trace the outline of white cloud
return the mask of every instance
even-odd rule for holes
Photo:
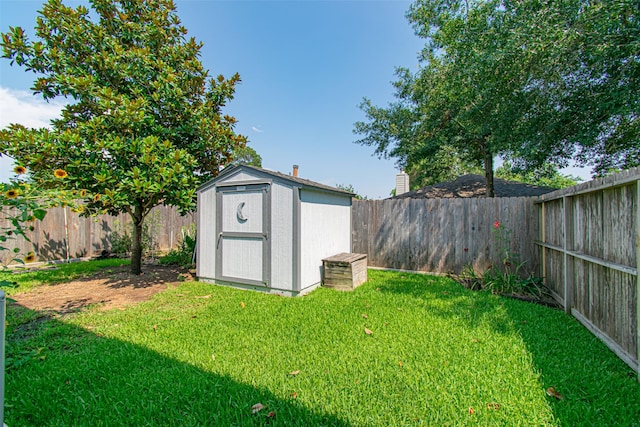
[[[36,97],[30,92],[15,90],[0,86],[0,128],[4,128],[10,124],[15,123],[34,128],[49,127],[51,119],[59,117],[64,104],[56,101],[48,102]],[[13,175],[12,170],[14,162],[11,157],[3,156],[0,159],[0,182],[7,182]]]
[[[251,129],[255,132],[259,133],[263,133],[264,131],[258,127],[254,126],[253,125]]]
[[[47,102],[29,92],[10,89],[5,87],[0,87],[0,128],[3,128],[12,123],[17,123],[29,127],[37,128],[42,127],[48,127],[51,119],[59,117],[64,104],[60,102],[56,101]]]

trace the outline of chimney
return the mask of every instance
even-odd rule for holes
[[[396,191],[395,195],[398,196],[409,191],[410,191],[409,180],[409,176],[402,169],[399,174],[396,175]]]
[[[293,177],[298,177],[298,170],[299,166],[297,165],[293,165]]]

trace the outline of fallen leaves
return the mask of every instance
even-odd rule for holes
[[[364,313],[361,315],[364,319],[368,319],[368,315]]]
[[[496,411],[500,409],[500,404],[496,402],[490,402],[486,404],[487,409]],[[476,410],[472,407],[468,407],[467,411],[470,415],[474,415],[476,412]]]
[[[365,334],[370,335],[374,334],[373,333],[372,331],[365,327],[364,330]]]
[[[240,303],[241,308],[243,308],[243,310],[246,306],[247,305],[243,302]]]
[[[255,403],[251,408],[252,414],[256,414],[263,410],[265,408],[263,404],[259,403]],[[276,415],[276,411],[271,411],[265,416],[269,419],[275,419]]]
[[[300,370],[296,370],[289,373],[290,376],[295,376],[299,374],[300,374],[301,371]]]
[[[549,387],[546,391],[547,394],[559,400],[564,400],[564,396],[557,391],[556,391],[554,387]]]

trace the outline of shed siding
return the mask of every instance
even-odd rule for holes
[[[322,259],[343,252],[351,252],[351,195],[309,181],[287,177],[281,174],[260,169],[256,170],[247,166],[239,166],[200,187],[198,191],[198,250],[197,271],[198,277],[241,286],[261,287],[265,285],[275,293],[293,295],[308,291],[321,282]],[[252,183],[261,184],[260,193],[253,187]],[[264,223],[252,222],[262,216]],[[222,252],[215,250],[220,243]],[[217,239],[222,231],[222,239]]]
[[[225,254],[231,254],[228,256],[223,256],[222,265],[222,275],[226,277],[241,278],[260,282],[263,278],[263,245],[262,240],[238,238],[226,238],[222,240],[222,249]]]
[[[197,247],[197,276],[199,277],[211,279],[215,278],[216,230],[216,191],[205,191],[198,194],[198,223],[197,228],[198,232]]]
[[[231,182],[248,181],[255,180],[258,178],[257,177],[244,172],[239,172],[241,173],[234,174],[220,181],[221,182]]]
[[[271,286],[276,289],[293,290],[293,270],[292,266],[293,260],[293,188],[276,183],[272,183],[272,190],[271,219],[272,223],[271,234]]]
[[[343,252],[351,252],[351,201],[349,197],[340,196],[322,192],[308,191],[301,191],[301,280],[303,289],[321,282],[322,259]]]

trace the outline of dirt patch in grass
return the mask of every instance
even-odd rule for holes
[[[145,301],[155,294],[178,282],[193,280],[192,274],[187,271],[176,266],[168,266],[153,264],[143,265],[143,274],[138,276],[130,273],[130,266],[115,267],[101,270],[86,277],[69,282],[41,286],[29,292],[12,295],[11,297],[18,304],[31,310],[54,312],[60,314],[68,314],[76,312],[92,305],[98,305],[104,310],[123,307]]]

